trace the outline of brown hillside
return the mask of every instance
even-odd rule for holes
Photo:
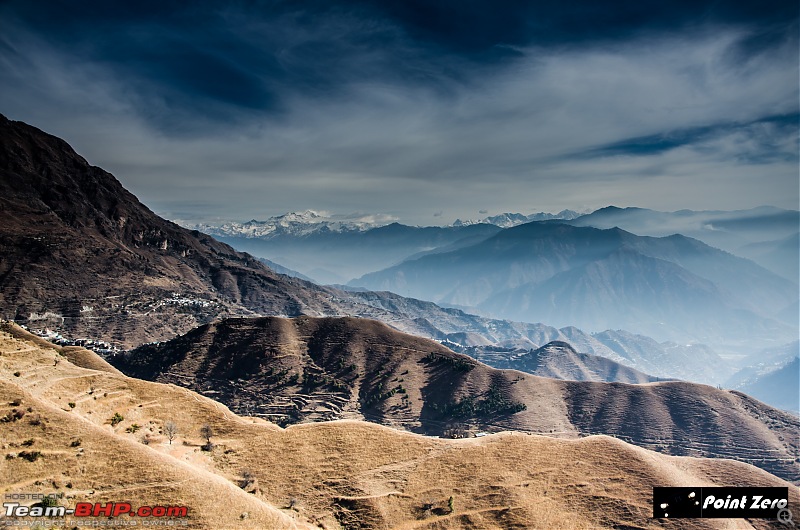
[[[367,423],[343,421],[293,426],[285,430],[257,419],[237,417],[222,405],[184,389],[79,367],[59,356],[57,351],[0,332],[0,414],[24,410],[22,418],[2,423],[4,459],[0,459],[0,492],[65,493],[62,503],[72,507],[77,501],[106,502],[128,500],[135,504],[189,505],[190,527],[220,530],[239,528],[451,528],[533,528],[554,529],[637,528],[770,528],[771,521],[686,520],[679,522],[650,519],[652,485],[700,486],[733,485],[787,486],[785,482],[757,468],[740,462],[663,456],[602,435],[568,441],[509,432],[470,440],[438,440]],[[201,451],[200,427],[207,423],[213,430],[213,451]],[[175,421],[180,431],[171,446],[160,431],[166,421]],[[800,502],[796,488],[790,488],[790,508],[798,514]],[[33,463],[19,456],[23,449],[42,453]],[[112,427],[108,419],[117,412],[125,419]],[[241,477],[246,470],[250,480],[245,484]]]
[[[301,317],[294,319],[268,318],[232,319],[205,325],[167,343],[144,346],[111,361],[127,375],[185,386],[222,401],[238,413],[262,417],[284,424],[330,419],[364,419],[428,434],[456,435],[465,430],[517,430],[567,437],[589,434],[614,435],[635,444],[670,454],[730,458],[749,462],[793,482],[799,482],[798,447],[799,419],[741,394],[687,382],[667,382],[638,385],[565,381],[538,377],[516,371],[493,369],[465,355],[457,354],[432,341],[400,333],[379,322],[353,318],[320,318]]]
[[[240,253],[202,233],[186,230],[156,215],[121,185],[113,175],[87,163],[66,142],[21,122],[10,121],[0,114],[0,317],[28,323],[32,326],[57,328],[72,336],[102,339],[129,347],[153,340],[170,338],[199,324],[226,315],[276,314],[281,315],[358,313],[349,302],[335,299],[334,293],[310,283],[277,274],[249,255]]]

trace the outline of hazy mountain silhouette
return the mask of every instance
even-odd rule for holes
[[[609,328],[624,328],[663,340],[698,341],[735,347],[765,339],[789,339],[796,334],[796,324],[781,321],[777,310],[797,300],[797,290],[793,284],[751,262],[680,235],[661,238],[638,236],[617,228],[605,230],[588,227],[575,227],[556,222],[535,222],[507,229],[475,245],[450,252],[426,256],[365,276],[350,283],[372,289],[382,289],[462,307],[476,307],[496,317],[528,321],[546,321],[560,326],[571,325],[598,331]]]
[[[785,210],[768,206],[736,211],[702,211],[682,210],[674,212],[663,212],[640,208],[621,208],[610,206],[566,222],[576,226],[590,226],[598,228],[610,228],[617,227],[640,235],[667,236],[678,233],[700,240],[710,245],[749,259],[795,283],[798,283],[798,263],[800,259],[797,240],[800,223],[800,213],[796,210]]]
[[[656,382],[663,379],[646,374],[605,357],[578,352],[568,343],[560,341],[552,341],[534,350],[517,350],[508,348],[504,349],[490,346],[476,346],[460,351],[490,366],[500,369],[513,369],[544,377],[568,380],[581,381],[619,382],[633,384]]]

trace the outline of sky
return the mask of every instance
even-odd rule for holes
[[[412,224],[431,225],[501,213],[596,209],[611,204],[659,209],[739,209],[765,205],[797,209],[800,196],[798,169],[798,2],[785,0],[539,1],[408,0],[183,2],[31,1],[0,1],[0,113],[66,139],[86,160],[111,172],[149,207],[168,218],[205,222],[258,219],[308,209],[344,214],[371,214]]]

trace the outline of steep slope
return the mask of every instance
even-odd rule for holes
[[[350,318],[341,319],[300,317],[292,320],[275,318],[235,319],[209,324],[164,344],[146,345],[113,360],[113,364],[128,375],[185,386],[218,399],[238,412],[266,417],[284,424],[324,419],[348,418],[367,419],[420,432],[443,434],[463,430],[487,430],[510,429],[572,437],[582,434],[610,434],[649,448],[687,455],[735,458],[750,462],[782,477],[800,481],[800,467],[797,462],[800,420],[743,395],[692,383],[672,382],[637,385],[565,381],[543,378],[511,370],[497,370],[427,340],[399,333],[380,323]]]
[[[346,312],[331,302],[328,293],[307,282],[278,275],[253,258],[198,232],[191,232],[158,217],[138,201],[111,174],[90,165],[61,140],[25,124],[0,118],[0,314],[8,318],[60,325],[70,333],[109,339],[129,345],[170,336],[221,315],[265,313],[290,315]]]
[[[598,381],[637,384],[656,382],[660,379],[600,356],[577,352],[568,342],[552,341],[534,350],[497,349],[487,345],[468,348],[460,351],[494,368],[518,370],[542,377],[579,381]]]
[[[561,325],[572,325],[591,330],[625,327],[633,331],[652,335],[659,340],[695,341],[712,338],[714,343],[740,348],[757,340],[794,337],[797,323],[785,323],[775,319],[779,309],[797,300],[796,286],[749,261],[712,248],[683,236],[657,238],[637,236],[616,228],[602,230],[589,227],[575,227],[557,222],[535,222],[507,229],[475,245],[450,252],[426,256],[354,280],[351,284],[371,289],[382,289],[463,307],[477,307],[495,317],[527,321],[546,321],[552,317]]]
[[[0,412],[4,415],[22,407],[32,409],[17,420],[4,424],[4,452],[15,456],[0,459],[0,492],[16,492],[23,484],[27,493],[64,493],[63,505],[74,506],[76,502],[119,502],[121,493],[138,505],[188,505],[188,528],[393,528],[444,529],[549,528],[555,529],[624,528],[661,529],[668,521],[652,520],[652,486],[694,486],[737,485],[787,487],[787,483],[755,467],[740,462],[663,456],[602,435],[569,441],[508,432],[470,440],[432,439],[362,422],[344,421],[294,426],[284,430],[257,419],[237,417],[220,404],[186,390],[80,367],[64,359],[54,366],[55,351],[0,333]],[[682,520],[681,529],[770,528],[774,520]],[[33,463],[17,456],[27,439],[40,455]],[[204,441],[198,431],[205,424],[212,428],[213,450],[201,451]],[[174,421],[179,428],[172,445],[161,430],[167,421]],[[796,488],[790,488],[790,509],[796,513],[800,506]],[[107,420],[116,412],[125,418],[113,426]],[[117,519],[103,519],[105,524],[125,522]]]
[[[264,314],[281,315],[358,315],[385,320],[410,331],[423,330],[435,335],[440,333],[434,326],[418,326],[413,311],[401,316],[363,302],[339,290],[322,288],[309,282],[275,273],[256,259],[196,231],[186,230],[155,215],[132,195],[111,174],[90,165],[61,140],[28,125],[0,117],[0,295],[0,316],[39,328],[57,329],[72,337],[93,337],[128,347],[155,340],[169,339],[200,324],[223,316]]]

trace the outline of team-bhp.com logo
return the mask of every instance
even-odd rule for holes
[[[186,526],[188,522],[189,508],[185,506],[141,506],[136,508],[129,502],[90,503],[84,502],[77,503],[74,508],[59,506],[55,495],[32,494],[13,494],[12,497],[18,500],[40,500],[35,505],[28,506],[16,501],[7,501],[3,503],[3,513],[4,517],[0,517],[0,526],[60,527],[69,526],[86,527],[105,526]],[[6,498],[10,497],[7,493]]]

